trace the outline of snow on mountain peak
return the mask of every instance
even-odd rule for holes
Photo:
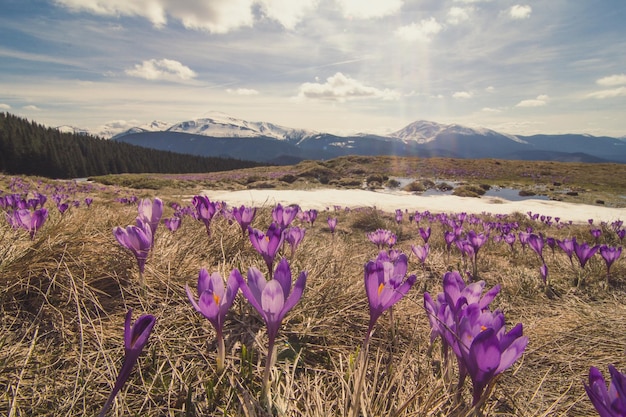
[[[290,128],[281,126],[266,122],[251,122],[235,118],[220,112],[210,112],[205,117],[197,119],[182,122],[174,125],[167,129],[169,131],[217,137],[253,137],[264,136],[276,139],[285,140],[298,140],[313,135],[317,134],[317,132],[308,130]]]
[[[427,143],[436,139],[438,135],[443,133],[469,136],[472,135],[500,135],[519,143],[527,143],[514,135],[504,134],[485,128],[473,128],[456,124],[451,124],[447,125],[429,121],[420,120],[412,123],[401,129],[389,135],[389,136],[403,140],[406,143],[410,142]]]

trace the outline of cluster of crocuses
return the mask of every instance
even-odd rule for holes
[[[306,285],[307,273],[301,271],[294,285],[290,264],[286,258],[281,258],[276,267],[274,265],[285,242],[291,244],[292,253],[304,237],[305,229],[291,225],[295,218],[311,223],[298,206],[276,206],[272,212],[272,222],[266,231],[254,229],[251,225],[257,209],[243,207],[229,209],[225,203],[215,203],[203,196],[195,196],[192,215],[204,223],[209,234],[212,219],[219,213],[229,221],[237,221],[243,233],[247,233],[251,244],[262,258],[267,268],[267,276],[255,267],[249,267],[246,280],[237,268],[232,270],[225,284],[221,274],[200,269],[197,283],[197,295],[187,286],[187,295],[194,308],[210,321],[216,331],[217,345],[217,367],[219,372],[225,368],[224,326],[226,314],[240,291],[259,314],[267,326],[268,352],[263,380],[263,398],[269,398],[270,372],[275,355],[275,341],[283,318],[299,301]],[[504,315],[500,310],[490,311],[490,304],[499,292],[499,285],[482,294],[485,284],[482,280],[467,285],[457,271],[444,274],[443,291],[433,300],[429,293],[424,293],[424,304],[432,328],[431,341],[440,338],[446,356],[450,349],[456,355],[459,377],[458,386],[460,391],[468,375],[472,383],[473,404],[478,410],[487,398],[496,376],[512,366],[524,352],[528,339],[523,335],[521,323],[506,332]],[[397,238],[388,230],[379,229],[366,236],[380,249],[377,258],[368,262],[364,267],[365,292],[369,303],[370,318],[363,346],[361,360],[366,361],[369,344],[378,318],[405,295],[416,282],[416,275],[407,276],[407,256],[394,248]],[[487,242],[491,230],[510,233],[518,227],[512,224],[495,224],[483,222],[476,217],[461,214],[455,216],[439,215],[440,220],[451,227],[446,232],[445,242],[448,246],[454,243],[461,253],[470,258],[475,267],[478,250]],[[152,203],[146,199],[140,202],[136,228],[146,229],[145,225],[158,224],[163,207],[159,199]],[[531,247],[543,261],[543,242],[553,247],[557,245],[528,230],[520,234],[520,242]],[[366,363],[360,362],[361,366],[351,401],[351,415],[358,415],[360,395]],[[428,241],[431,235],[431,227],[418,227],[425,246],[412,246],[413,253],[423,262],[428,254]],[[461,226],[465,223],[483,226],[483,233],[472,230],[465,232]],[[190,212],[174,206],[175,216],[181,218]],[[419,222],[430,217],[429,213],[418,213],[413,217]],[[336,224],[329,219],[329,229],[333,231]],[[593,390],[600,391],[594,379]],[[152,238],[155,230],[149,227]]]
[[[32,198],[25,197],[21,194],[9,194],[0,196],[0,208],[5,211],[5,218],[9,225],[15,229],[25,229],[29,234],[31,239],[34,239],[35,234],[44,224],[48,217],[48,211],[44,206],[47,200],[46,195],[36,192]]]
[[[499,310],[491,311],[489,306],[501,289],[497,285],[483,294],[485,281],[478,281],[468,285],[457,271],[445,273],[443,280],[443,291],[433,298],[428,292],[424,293],[424,305],[431,327],[431,344],[438,338],[441,340],[446,369],[450,366],[447,353],[452,350],[457,359],[459,379],[458,384],[459,394],[467,375],[471,379],[473,388],[472,393],[474,407],[479,408],[486,399],[496,376],[506,370],[521,357],[529,340],[524,335],[521,322],[507,332],[505,328],[505,318],[503,312]]]
[[[209,274],[207,270],[201,269],[198,277],[197,288],[197,300],[188,286],[187,295],[194,308],[209,320],[215,329],[218,349],[217,362],[218,373],[222,371],[225,365],[225,350],[223,332],[225,317],[239,290],[259,314],[266,324],[268,340],[268,351],[262,386],[262,399],[269,399],[270,373],[275,356],[275,343],[281,323],[286,314],[295,306],[302,296],[307,281],[307,271],[301,271],[292,288],[292,271],[287,258],[281,258],[274,270],[273,266],[280,249],[287,236],[293,236],[299,243],[304,235],[303,229],[289,227],[300,209],[296,206],[283,207],[279,203],[272,212],[273,221],[266,232],[252,228],[250,224],[255,215],[256,210],[243,207],[233,209],[232,214],[243,230],[247,230],[251,244],[262,257],[268,269],[269,281],[260,270],[253,266],[248,269],[246,281],[238,269],[232,269],[225,286],[221,275],[216,272]],[[202,205],[203,209],[211,205],[207,197],[194,205]],[[292,253],[297,244],[292,242]],[[303,231],[299,235],[293,231]]]
[[[623,227],[623,222],[619,220],[608,223],[602,223],[599,228],[593,227],[589,231],[596,244],[591,244],[577,241],[575,237],[567,238],[560,240],[534,231],[531,226],[522,231],[517,221],[508,221],[504,215],[497,215],[493,216],[500,221],[485,221],[476,215],[463,213],[453,214],[440,213],[436,215],[426,212],[416,212],[411,216],[419,227],[420,234],[426,243],[430,235],[428,227],[419,226],[420,222],[434,223],[439,222],[444,228],[444,240],[448,257],[453,246],[457,248],[463,259],[471,261],[473,268],[473,274],[476,278],[478,270],[477,251],[490,240],[496,243],[505,242],[515,254],[515,245],[518,241],[523,253],[528,246],[537,254],[541,263],[539,270],[544,283],[548,286],[548,265],[543,253],[544,246],[548,246],[554,253],[555,248],[559,248],[568,256],[574,268],[573,257],[575,256],[582,271],[590,259],[598,252],[606,263],[607,281],[610,274],[611,265],[620,257],[622,250],[621,246],[613,246],[606,243],[598,243],[601,237],[606,236],[607,241],[618,239],[622,241],[626,231]],[[552,227],[561,229],[572,226],[572,222],[562,222],[560,218],[540,215],[527,212],[530,219]],[[464,225],[473,225],[474,229],[481,227],[482,231],[470,230],[466,231]],[[589,224],[593,226],[593,220],[589,219]]]

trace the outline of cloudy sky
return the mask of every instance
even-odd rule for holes
[[[0,19],[0,109],[50,126],[71,125],[98,132],[105,128],[122,129],[158,120],[171,123],[198,118],[217,111],[239,118],[336,133],[393,132],[418,119],[485,127],[512,134],[555,133],[588,133],[596,135],[626,136],[626,0],[245,0],[2,0]]]

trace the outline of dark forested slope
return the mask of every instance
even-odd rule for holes
[[[259,163],[228,158],[203,157],[150,149],[119,142],[106,140],[86,135],[64,133],[7,113],[0,113],[0,172],[16,175],[36,175],[54,178],[73,178],[97,175],[127,173],[183,173],[220,171],[244,168],[261,165]]]

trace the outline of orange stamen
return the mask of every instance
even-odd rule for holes
[[[384,287],[384,283],[381,283],[378,288],[377,294],[378,294],[379,297]]]
[[[214,293],[213,292],[213,297],[216,305],[219,305],[220,299],[219,295],[218,295]]]

